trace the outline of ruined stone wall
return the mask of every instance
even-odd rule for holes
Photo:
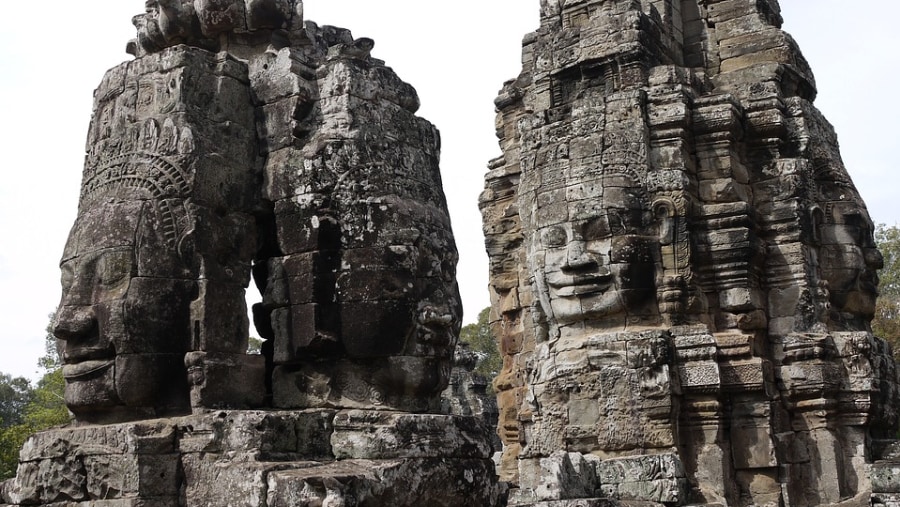
[[[678,506],[689,503],[821,505],[869,494],[873,446],[896,431],[897,373],[886,344],[869,331],[881,259],[872,239],[872,223],[840,157],[835,132],[814,106],[815,81],[794,40],[782,30],[778,1],[542,0],[541,27],[523,39],[523,73],[505,84],[497,100],[497,132],[503,156],[491,162],[480,203],[489,258],[494,329],[505,361],[497,381],[504,452],[500,476],[518,485],[512,503],[599,496],[652,500]],[[572,470],[603,470],[617,461],[621,473],[571,476]],[[649,463],[650,455],[669,465]]]
[[[72,427],[32,435],[23,448],[17,477],[2,484],[3,505],[39,505],[153,507],[235,505],[281,507],[336,504],[417,506],[424,497],[432,504],[447,507],[462,505],[497,505],[499,499],[489,460],[490,447],[475,419],[451,416],[406,414],[387,412],[316,410],[270,411],[222,411],[129,423]]]

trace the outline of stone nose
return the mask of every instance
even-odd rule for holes
[[[600,259],[588,252],[584,241],[579,239],[574,239],[567,244],[565,262],[564,266],[562,266],[563,270],[572,271],[576,271],[598,267],[601,263]]]
[[[443,306],[427,305],[420,310],[419,319],[422,324],[431,327],[449,327],[453,322],[453,316],[449,309]]]
[[[53,326],[53,334],[58,339],[68,341],[77,341],[78,339],[89,335],[95,326],[95,320],[93,308],[89,306],[74,306],[64,305],[59,307]]]
[[[883,256],[880,251],[876,248],[869,248],[864,250],[864,260],[867,266],[873,269],[878,270],[884,268],[884,260]]]

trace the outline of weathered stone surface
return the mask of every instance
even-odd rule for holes
[[[475,371],[480,361],[484,359],[482,355],[471,350],[468,343],[460,341],[454,354],[454,363],[448,387],[442,394],[442,412],[462,416],[474,416],[481,420],[490,431],[493,450],[498,453],[502,446],[497,429],[499,416],[495,394],[487,391],[491,380]]]
[[[606,498],[596,498],[592,499],[563,500],[542,502],[533,503],[534,507],[659,507],[663,504],[653,502],[635,501],[623,501]]]
[[[192,352],[185,355],[185,364],[191,389],[190,395],[192,407],[227,408],[257,408],[265,405],[265,358],[260,355],[229,354],[200,352]]]
[[[266,505],[272,507],[287,507],[297,505],[390,505],[413,507],[424,503],[448,507],[463,505],[498,505],[499,494],[495,484],[489,479],[493,473],[491,461],[480,460],[428,459],[410,459],[406,460],[382,460],[378,461],[348,460],[318,467],[276,472],[269,475],[269,491]]]
[[[23,449],[18,477],[4,484],[2,501],[13,505],[54,505],[58,502],[89,505],[155,505],[219,506],[236,504],[252,506],[297,505],[299,501],[318,502],[335,491],[354,505],[419,505],[424,497],[441,505],[497,505],[501,494],[494,475],[489,438],[476,419],[457,416],[318,410],[296,411],[259,411],[237,410],[112,425],[76,427],[40,432],[29,439]]]
[[[63,294],[54,330],[65,350],[66,399],[79,424],[33,436],[22,449],[18,475],[2,487],[2,502],[14,505],[499,505],[879,505],[900,504],[894,445],[882,441],[896,434],[900,390],[890,350],[869,328],[881,259],[872,241],[872,222],[841,161],[834,131],[813,105],[816,83],[794,40],[782,31],[778,1],[585,0],[541,2],[541,27],[524,39],[522,74],[504,85],[496,102],[502,157],[491,161],[481,201],[491,276],[492,321],[505,360],[497,388],[503,449],[498,471],[513,487],[506,500],[494,477],[490,442],[469,397],[444,401],[461,316],[455,278],[456,254],[438,168],[439,134],[415,113],[420,103],[414,90],[371,54],[374,41],[304,21],[300,0],[149,0],[128,50],[137,59],[108,71],[96,93],[78,215],[62,258]],[[244,296],[251,274],[264,296],[253,317],[265,342],[262,356],[248,356]],[[466,415],[439,415],[444,406]]]
[[[443,457],[452,458],[466,458],[470,457],[491,458],[492,450],[489,441],[484,438],[488,431],[478,419],[470,417],[429,414],[417,414],[354,410],[338,412],[334,420],[334,431],[331,436],[332,446],[338,452],[336,459],[382,459]]]
[[[531,484],[521,483],[513,502],[522,502],[527,494],[529,501],[560,500],[575,498],[590,498],[595,496],[599,489],[599,481],[597,475],[596,464],[597,458],[590,455],[584,456],[579,453],[567,453],[563,451],[557,451],[548,457],[532,460],[522,464],[534,468],[531,473],[523,474],[523,479],[536,481]]]
[[[66,402],[76,417],[71,426],[35,435],[22,448],[18,477],[3,484],[2,505],[150,506],[407,505],[497,505],[503,496],[495,475],[489,429],[472,412],[443,416],[441,394],[448,385],[462,315],[455,275],[457,255],[439,171],[440,139],[434,125],[414,115],[420,104],[415,90],[371,54],[373,40],[353,37],[349,30],[304,21],[301,0],[147,0],[144,13],[133,20],[138,33],[127,49],[136,58],[109,71],[96,92],[77,219],[62,257],[63,292],[54,329],[63,351]],[[249,355],[245,290],[252,277],[263,298],[253,311],[258,334],[265,339],[259,355]]]
[[[683,505],[826,505],[857,501],[872,491],[869,472],[873,439],[897,433],[898,374],[884,343],[869,330],[881,258],[874,245],[872,223],[840,157],[835,133],[813,104],[816,92],[812,73],[793,39],[783,31],[777,1],[718,1],[590,0],[579,2],[541,1],[541,26],[523,40],[522,74],[504,84],[495,103],[502,156],[490,162],[480,203],[489,262],[493,326],[505,363],[496,381],[503,449],[499,473],[514,484],[510,504],[604,496]],[[610,463],[632,463],[625,479],[585,487],[575,454]],[[678,463],[676,473],[659,473],[671,467],[641,461],[659,455]]]

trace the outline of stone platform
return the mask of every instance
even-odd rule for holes
[[[434,506],[497,505],[501,496],[494,470],[488,433],[474,417],[363,411],[309,410],[285,412],[263,411],[216,411],[197,415],[100,426],[71,427],[41,432],[31,437],[23,447],[17,477],[3,484],[1,505],[27,505],[133,507],[215,506],[374,505],[411,506],[427,503]]]

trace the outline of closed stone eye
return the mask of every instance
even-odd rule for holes
[[[541,242],[544,247],[561,247],[565,245],[567,240],[567,236],[566,232],[562,227],[554,226],[555,227],[550,227],[543,231],[541,239]]]

